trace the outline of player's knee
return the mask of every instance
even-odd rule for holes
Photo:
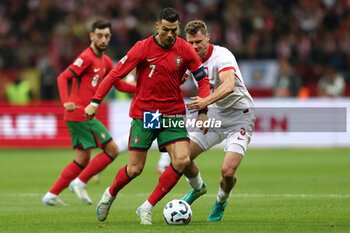
[[[185,157],[187,158],[183,158],[179,160],[177,160],[178,162],[177,161],[177,166],[181,167],[183,171],[184,168],[185,170],[185,167],[189,166],[189,165],[191,161],[189,157]]]
[[[134,178],[138,176],[142,173],[143,169],[143,167],[133,166],[128,166],[127,171],[129,178],[133,179]]]
[[[174,168],[176,170],[180,172],[184,172],[183,171],[185,168],[186,167],[190,164],[190,160],[191,161],[189,157],[185,157],[187,158],[179,158],[175,159],[172,161],[172,165]]]
[[[119,152],[118,148],[116,148],[116,149],[109,152],[109,154],[106,150],[105,153],[106,153],[111,157],[114,159],[115,158],[118,156]]]
[[[236,168],[235,168],[228,166],[223,166],[221,169],[222,177],[233,177],[235,176]]]
[[[76,163],[80,165],[81,167],[85,167],[89,164],[90,158],[91,157],[79,157],[81,158],[76,159],[78,158],[75,159]]]
[[[108,154],[110,157],[115,158],[117,157],[119,153],[119,149],[117,145],[114,143],[110,143],[104,150],[104,152]]]

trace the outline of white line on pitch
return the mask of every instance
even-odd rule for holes
[[[251,198],[350,198],[350,194],[265,194],[243,193],[238,193],[236,194],[235,194],[230,195],[234,197]],[[42,196],[45,194],[41,193],[6,193],[4,194],[0,194],[0,196],[4,196],[23,197],[33,197]],[[120,194],[117,196],[144,196],[146,197],[150,195],[150,193],[139,193],[137,194]],[[183,194],[169,194],[169,196],[183,197]],[[216,197],[216,194],[207,194],[202,197]]]

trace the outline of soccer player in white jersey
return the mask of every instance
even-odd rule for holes
[[[222,122],[221,129],[210,128],[208,133],[204,134],[198,130],[190,133],[190,138],[191,164],[183,171],[192,189],[182,198],[190,204],[200,196],[207,192],[207,188],[200,175],[199,168],[193,160],[200,154],[226,139],[225,154],[221,169],[222,175],[216,200],[207,221],[220,221],[227,203],[227,201],[237,180],[236,173],[238,167],[246,151],[254,129],[255,119],[253,108],[254,106],[253,99],[245,87],[241,73],[234,56],[229,50],[220,46],[209,44],[210,36],[207,30],[206,24],[200,20],[196,20],[188,23],[185,28],[186,39],[194,48],[208,73],[209,80],[211,88],[211,94],[205,98],[196,97],[195,101],[186,105],[190,111],[195,111],[208,106],[208,119],[213,118]]]

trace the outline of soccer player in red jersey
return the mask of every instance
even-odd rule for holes
[[[110,58],[104,54],[111,37],[111,24],[107,21],[99,20],[93,23],[90,34],[90,38],[91,42],[90,47],[84,50],[67,69],[60,74],[57,80],[61,100],[65,109],[64,118],[71,134],[72,143],[75,151],[75,159],[64,168],[60,176],[51,188],[42,199],[43,204],[48,205],[65,205],[57,195],[70,184],[70,188],[76,193],[79,199],[88,204],[92,203],[86,191],[86,183],[91,177],[101,171],[116,158],[119,152],[116,144],[112,139],[111,135],[101,122],[96,119],[88,120],[84,117],[84,109],[89,103],[98,88],[102,78],[106,76],[113,68],[113,64]],[[120,91],[134,93],[137,86],[123,82],[119,82],[114,85]],[[103,152],[94,157],[90,163],[91,149],[101,147]],[[70,94],[68,91],[68,80],[73,79]]]
[[[179,31],[179,16],[177,11],[172,8],[166,8],[161,10],[156,25],[158,33],[142,41],[137,42],[102,82],[91,102],[85,109],[85,114],[88,119],[92,119],[97,111],[98,105],[113,85],[118,82],[135,67],[137,68],[137,87],[134,99],[131,104],[130,115],[133,119],[130,130],[129,143],[129,159],[127,165],[119,170],[112,185],[106,189],[97,207],[97,216],[100,221],[104,221],[107,217],[110,207],[121,189],[141,173],[144,167],[148,150],[153,142],[157,137],[159,149],[168,151],[172,162],[159,178],[158,184],[148,199],[135,211],[141,220],[141,224],[151,224],[152,209],[176,184],[180,178],[183,170],[189,163],[189,138],[186,128],[183,124],[183,117],[185,113],[185,106],[180,86],[184,75],[187,69],[192,72],[199,85],[199,96],[203,98],[209,95],[210,88],[207,76],[203,66],[191,45],[177,36]],[[197,119],[206,117],[206,111],[199,113]]]

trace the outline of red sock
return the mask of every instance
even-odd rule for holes
[[[64,189],[68,186],[71,181],[76,178],[83,169],[79,164],[74,161],[72,162],[64,168],[60,176],[52,187],[49,192],[57,195]]]
[[[116,196],[117,194],[124,186],[128,184],[131,180],[128,176],[126,171],[127,167],[128,166],[123,166],[118,172],[111,187],[110,187],[109,191],[112,196]]]
[[[113,160],[112,158],[105,153],[100,153],[93,158],[88,165],[79,176],[79,178],[82,182],[87,183],[90,178],[98,173],[108,166]]]
[[[159,180],[158,184],[148,199],[148,200],[153,206],[157,205],[155,204],[162,199],[176,184],[180,178],[182,174],[178,172],[174,169],[172,165],[171,165],[163,172],[159,178]]]

